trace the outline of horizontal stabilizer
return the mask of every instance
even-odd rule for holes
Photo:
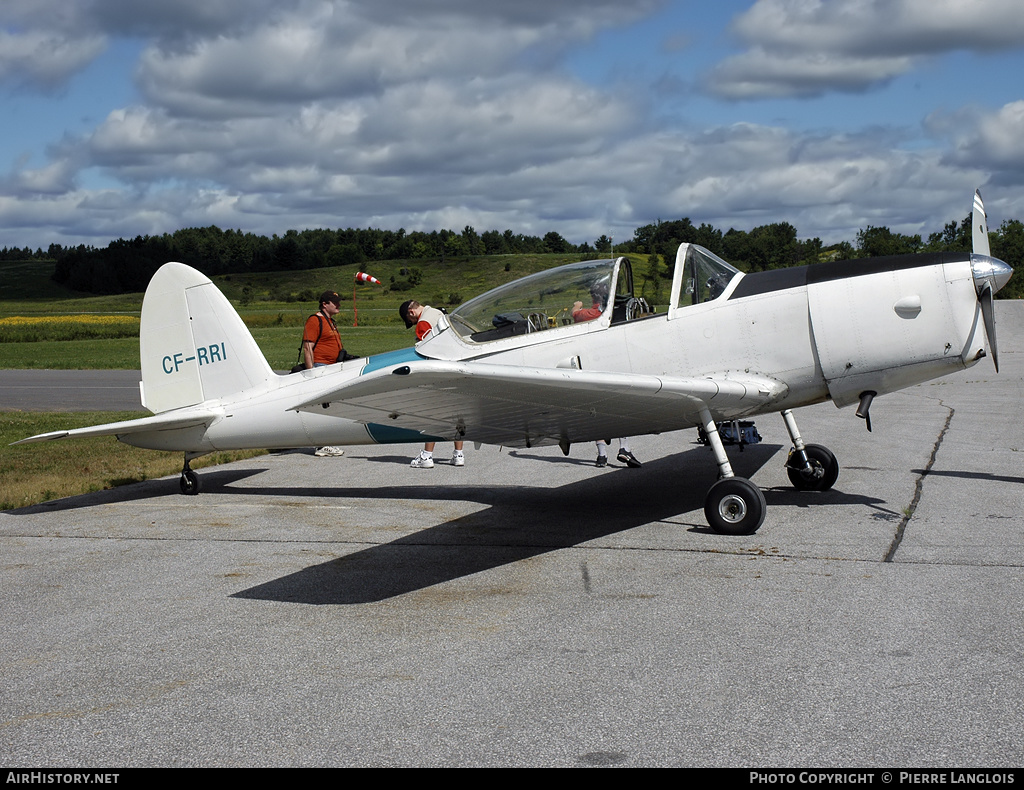
[[[221,413],[207,410],[177,414],[167,413],[149,417],[82,428],[57,431],[36,435],[11,443],[13,445],[27,444],[66,438],[106,436],[123,436],[138,433],[189,428],[202,425],[207,425],[220,416]]]

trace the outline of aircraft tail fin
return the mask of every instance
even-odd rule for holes
[[[170,410],[240,393],[265,383],[274,374],[251,334],[229,302],[209,278],[187,265],[171,262],[162,266],[152,278],[144,296],[140,333],[143,406],[157,414]]]

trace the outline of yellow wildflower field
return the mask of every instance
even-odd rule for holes
[[[140,321],[139,317],[131,315],[114,315],[81,314],[77,315],[11,316],[0,318],[0,342],[46,342],[91,339],[111,339],[138,336]]]

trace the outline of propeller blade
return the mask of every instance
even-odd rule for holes
[[[988,233],[987,219],[981,195],[980,190],[976,190],[972,214],[972,244],[974,253],[989,256],[991,255]]]
[[[984,283],[979,294],[979,300],[986,332],[991,350],[996,372],[998,373],[999,369],[997,348],[994,309],[994,293],[990,283]]]
[[[972,214],[972,239],[973,253],[971,257],[972,275],[996,372],[999,370],[994,311],[994,294],[1004,286],[1012,274],[1014,270],[1003,261],[992,258],[988,234],[987,218],[980,191],[976,190]]]

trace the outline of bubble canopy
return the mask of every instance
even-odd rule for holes
[[[530,275],[494,289],[463,304],[448,317],[452,327],[461,337],[479,342],[554,328],[573,324],[573,306],[578,300],[586,308],[599,307],[602,312],[606,309],[618,275],[623,289],[632,290],[632,280],[627,260],[587,260]],[[625,277],[620,272],[620,262],[624,263]]]
[[[482,342],[569,326],[598,319],[606,326],[656,316],[656,311],[641,298],[636,298],[631,264],[627,258],[586,261],[565,265],[524,277],[494,289],[463,304],[448,317],[450,325],[463,341]],[[722,294],[739,271],[704,248],[690,244],[680,246],[670,309],[715,300]]]

